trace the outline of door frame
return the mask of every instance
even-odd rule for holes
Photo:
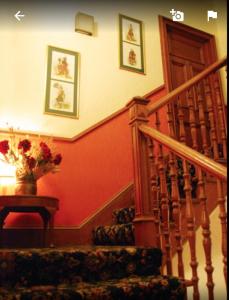
[[[162,61],[165,86],[168,93],[172,90],[171,77],[171,73],[169,61],[168,35],[167,28],[173,28],[181,31],[188,35],[192,35],[201,41],[205,42],[204,49],[204,58],[206,62],[206,67],[213,63],[218,59],[217,55],[215,39],[215,36],[213,35],[192,27],[179,22],[175,22],[170,19],[163,16],[159,16],[159,20],[160,38],[161,43]]]
[[[165,85],[166,92],[168,93],[172,90],[171,75],[170,63],[169,54],[168,39],[168,35],[167,28],[173,28],[181,31],[188,35],[192,35],[201,41],[205,42],[203,50],[204,58],[206,64],[205,68],[218,60],[217,50],[216,46],[215,37],[214,35],[192,27],[182,23],[176,22],[168,18],[159,15],[159,25],[161,46],[163,73]],[[221,99],[222,103],[223,115],[224,122],[227,132],[224,96],[223,96],[221,79],[218,73],[219,86]],[[175,123],[175,117],[173,120],[173,127],[175,135],[177,135]],[[218,125],[216,128],[218,138],[220,135]],[[174,117],[174,113],[172,105],[170,107]]]

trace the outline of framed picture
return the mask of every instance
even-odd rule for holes
[[[137,20],[120,14],[119,17],[119,28],[120,50],[120,68],[123,69],[140,73],[144,74],[144,61],[143,48],[142,25],[142,21]]]
[[[79,98],[78,100],[79,78],[79,54],[76,52],[59,48],[48,46],[48,54],[47,73],[46,92],[45,109],[45,113],[74,118],[78,118],[78,106]]]

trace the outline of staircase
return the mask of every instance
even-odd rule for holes
[[[197,254],[196,231],[199,224],[202,229],[203,242],[202,242],[205,258],[206,283],[208,299],[220,299],[214,292],[214,268],[212,260],[212,242],[209,215],[212,208],[209,180],[215,185],[214,193],[215,197],[214,201],[219,210],[219,223],[213,225],[218,227],[221,234],[221,245],[223,266],[222,273],[227,285],[227,229],[226,196],[225,188],[227,179],[227,170],[225,166],[227,162],[227,142],[226,120],[218,70],[226,65],[226,57],[214,63],[188,81],[154,103],[140,97],[135,97],[128,103],[133,146],[135,202],[135,217],[133,221],[135,234],[135,245],[142,245],[155,246],[162,249],[164,263],[166,267],[163,271],[169,276],[176,273],[181,280],[185,280],[186,286],[192,288],[192,296],[194,300],[202,299],[199,287],[198,262],[199,258]],[[190,255],[190,271],[184,265],[183,241],[188,240]],[[167,110],[169,131],[165,133],[161,128],[161,123],[165,121],[160,119],[161,111]],[[198,202],[200,217],[196,215],[194,196]],[[177,258],[177,263],[175,271],[172,261],[174,254]],[[195,171],[195,182],[190,171],[193,167]],[[196,188],[196,195],[193,194],[193,183]],[[191,273],[191,278],[186,277],[187,273]],[[180,172],[179,163],[182,167],[182,175]],[[182,197],[180,189],[182,185]],[[168,185],[168,174],[170,180]]]
[[[3,300],[55,300],[59,299],[78,300],[100,300],[144,299],[159,300],[176,299],[180,300],[185,299],[185,286],[181,281],[172,276],[164,276],[160,275],[160,269],[162,258],[161,250],[155,248],[127,247],[80,247],[76,248],[55,249],[5,250],[0,251],[0,299]]]
[[[187,299],[187,287],[192,289],[192,299],[197,300],[202,299],[199,288],[198,261],[196,239],[196,230],[199,225],[202,229],[208,299],[218,300],[214,294],[214,269],[211,253],[212,242],[209,215],[213,208],[218,207],[220,212],[217,226],[221,232],[221,243],[223,267],[222,273],[227,283],[227,245],[226,241],[227,231],[226,194],[225,189],[227,177],[226,170],[227,153],[226,144],[227,135],[222,96],[220,89],[218,70],[227,64],[225,58],[213,64],[187,82],[154,103],[150,104],[148,100],[136,97],[128,104],[133,145],[134,183],[135,203],[134,207],[120,209],[113,212],[114,225],[98,226],[93,231],[93,242],[97,246],[50,249],[0,250],[0,300],[32,300],[83,299],[87,300],[130,299],[174,299]],[[183,241],[189,241],[191,279],[186,277],[187,271],[184,267]],[[169,130],[166,134],[161,132],[160,114],[162,109],[167,109]],[[184,114],[182,101],[186,101],[189,109],[189,123],[184,125]],[[173,115],[173,106],[175,102],[178,115],[178,124],[174,124]],[[176,271],[171,261],[175,254],[177,258]],[[211,190],[214,191],[215,201],[211,201]]]
[[[186,288],[184,282],[173,276],[161,275],[162,257],[162,252],[159,248],[151,247],[141,247],[129,246],[134,244],[134,237],[133,220],[135,216],[135,207],[131,207],[114,210],[113,215],[114,225],[96,227],[93,232],[93,240],[95,245],[101,245],[103,246],[48,249],[4,250],[0,251],[0,300],[28,300],[38,299],[42,300],[71,299],[78,300],[133,299],[168,300],[166,299],[183,300],[186,296]]]

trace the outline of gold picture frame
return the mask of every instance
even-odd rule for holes
[[[119,15],[119,31],[120,53],[120,68],[123,69],[143,74],[145,74],[144,65],[143,42],[142,21],[120,14]]]
[[[48,46],[47,78],[46,85],[45,110],[45,114],[52,114],[57,116],[61,116],[74,118],[78,118],[78,105],[79,99],[78,95],[79,85],[79,53],[73,51],[55,47],[51,46]]]

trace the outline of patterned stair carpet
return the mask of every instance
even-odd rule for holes
[[[133,206],[128,208],[124,208],[117,210],[116,209],[113,213],[114,225],[106,226],[97,226],[93,231],[93,241],[95,245],[134,245],[134,227],[132,222],[134,218],[135,214],[135,210]]]
[[[129,207],[116,210],[113,213],[114,225],[101,226],[97,226],[93,231],[93,243],[96,245],[135,245],[134,236],[134,229],[133,220],[135,216],[135,211],[134,207]],[[177,175],[179,194],[181,199],[185,199],[184,182],[184,173],[181,159],[177,158],[177,168],[178,172]],[[193,198],[196,198],[196,193],[198,182],[196,175],[195,169],[193,165],[189,164],[189,168],[191,188],[191,193]],[[166,181],[168,192],[169,199],[171,200],[171,186],[170,169],[168,161],[169,158],[167,156]],[[160,183],[160,178],[157,178],[158,186]],[[172,209],[171,202],[170,200],[170,209]],[[170,217],[172,222],[172,214]]]
[[[49,249],[7,250],[0,250],[0,300],[85,300],[123,300],[127,299],[138,300],[145,299],[154,300],[181,300],[185,299],[185,287],[177,278],[160,275],[160,269],[162,258],[161,250],[154,248],[130,247],[79,247],[75,248]]]

